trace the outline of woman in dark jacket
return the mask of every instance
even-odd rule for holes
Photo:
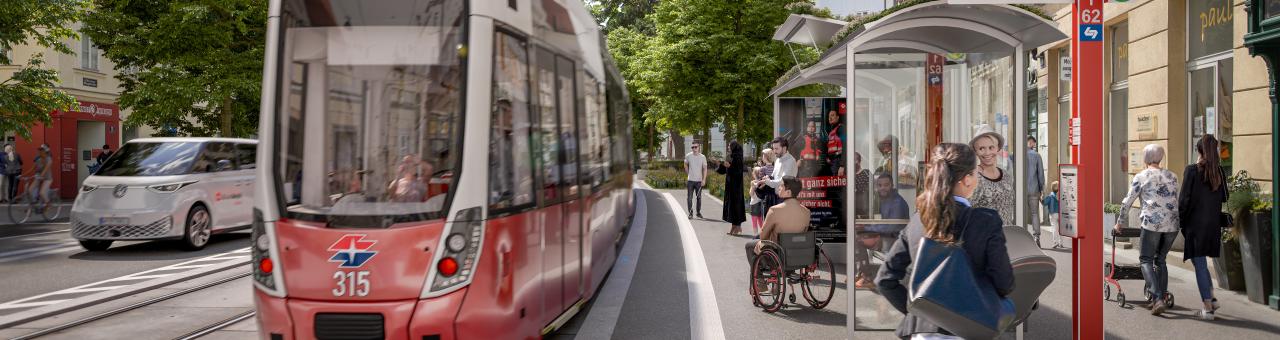
[[[911,315],[907,310],[908,288],[901,282],[906,279],[920,242],[925,237],[943,244],[960,246],[968,255],[978,280],[989,280],[1002,298],[1013,292],[1014,280],[1000,216],[994,209],[973,208],[967,199],[980,184],[976,174],[977,158],[973,149],[966,144],[944,143],[934,147],[923,190],[916,200],[918,211],[893,246],[876,279],[879,291],[895,308],[906,315],[897,330],[897,335],[904,339],[915,337],[954,338],[951,333],[928,320]]]
[[[21,156],[14,149],[13,144],[6,144],[4,147],[5,156],[0,158],[0,162],[3,162],[5,171],[0,172],[0,180],[6,181],[5,192],[0,194],[0,198],[11,200],[16,197],[19,184],[19,177],[22,171],[23,163]]]
[[[1182,177],[1183,181],[1179,198],[1179,216],[1185,243],[1184,261],[1191,260],[1195,268],[1199,292],[1203,302],[1203,308],[1200,313],[1202,319],[1213,320],[1215,311],[1220,307],[1213,295],[1212,281],[1206,262],[1207,257],[1218,257],[1221,251],[1221,218],[1222,204],[1227,200],[1226,177],[1219,163],[1219,142],[1212,134],[1205,134],[1196,145],[1196,150],[1199,155],[1198,162],[1187,166]]]
[[[717,173],[726,175],[724,195],[723,220],[731,224],[730,235],[737,235],[741,233],[741,225],[746,219],[743,185],[744,164],[743,159],[743,150],[741,144],[737,141],[732,141],[728,147],[728,159],[720,163],[716,169]]]

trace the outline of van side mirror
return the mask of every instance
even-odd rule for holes
[[[226,159],[222,159],[217,162],[217,168],[216,166],[217,171],[225,171],[232,170],[232,165],[231,161]]]

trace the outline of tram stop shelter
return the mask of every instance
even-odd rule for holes
[[[869,283],[897,232],[905,225],[922,181],[929,148],[941,142],[969,143],[973,136],[989,131],[1001,134],[1005,142],[996,161],[1015,184],[1017,201],[1006,225],[1024,225],[1029,213],[1026,202],[1027,76],[1030,47],[1041,46],[1071,38],[1054,22],[1028,8],[1007,5],[955,4],[939,0],[896,9],[865,22],[849,23],[803,15],[793,15],[775,31],[774,40],[825,49],[815,64],[799,65],[784,76],[770,94],[774,100],[774,135],[790,138],[791,151],[799,163],[804,190],[798,196],[812,210],[812,227],[825,242],[832,257],[843,254],[851,287]],[[856,331],[894,330],[902,316],[872,289],[850,289],[847,319],[851,339]],[[784,96],[788,91],[811,84],[829,84],[844,88],[840,97],[806,98]]]

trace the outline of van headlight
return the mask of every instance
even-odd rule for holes
[[[98,188],[96,187],[98,186],[88,185],[82,185],[81,190],[81,192],[86,193],[90,192]]]
[[[180,189],[186,186],[196,183],[196,181],[189,181],[187,182],[172,183],[168,184],[153,185],[146,187],[150,190],[159,193],[170,193],[175,192]]]

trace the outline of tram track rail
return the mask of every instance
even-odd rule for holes
[[[194,340],[213,333],[231,326],[235,324],[251,318],[256,315],[256,311],[252,310],[248,310],[224,320],[199,328],[193,331],[178,337],[174,340]]]
[[[93,322],[104,319],[189,294],[247,277],[253,273],[249,270],[243,270],[242,272],[212,281],[127,305],[65,323],[13,338],[13,340],[23,340],[34,339],[71,329]],[[225,325],[220,325],[232,319],[228,319],[216,324],[201,327],[201,330],[219,326],[218,329],[224,328],[235,322],[228,323]],[[243,266],[236,266],[217,271],[224,272],[238,268],[243,268]],[[237,322],[246,318],[243,313],[237,316],[241,318]],[[249,315],[252,316],[252,311],[248,311]],[[70,313],[76,310],[65,311]],[[147,291],[143,290],[134,293]]]

